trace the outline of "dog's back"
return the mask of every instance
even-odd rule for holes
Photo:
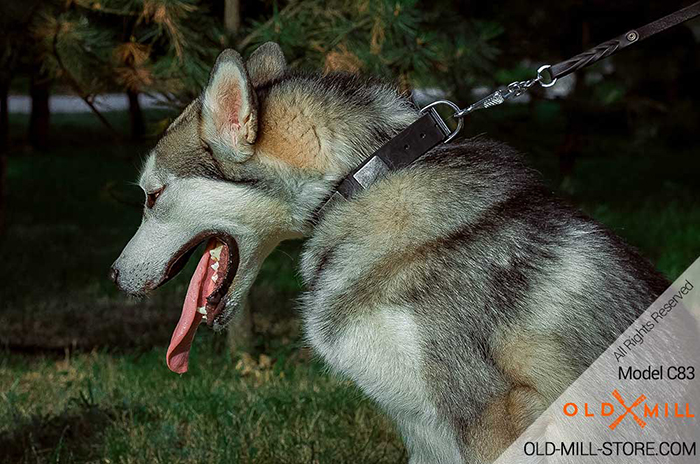
[[[554,198],[508,146],[479,139],[434,149],[411,167],[389,175],[352,201],[337,206],[320,222],[305,251],[302,272],[309,291],[304,298],[304,314],[309,340],[332,366],[352,378],[397,420],[415,462],[477,462],[493,460],[669,285],[650,264],[603,227]]]

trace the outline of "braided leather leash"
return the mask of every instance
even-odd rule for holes
[[[659,33],[683,23],[700,15],[700,1],[687,7],[635,30],[632,30],[618,37],[600,44],[593,48],[558,64],[554,65],[549,68],[549,73],[552,79],[560,78],[592,64],[602,59],[606,58],[631,45]]]
[[[430,104],[423,110],[439,105],[447,105],[456,110],[454,116],[458,121],[458,127],[446,141],[451,140],[462,127],[461,119],[471,112],[491,107],[505,102],[506,100],[520,96],[536,84],[546,87],[552,87],[558,79],[611,56],[624,48],[683,23],[700,15],[700,1],[637,29],[632,30],[618,37],[600,44],[586,51],[567,60],[554,65],[545,65],[539,68],[535,78],[525,81],[513,82],[504,89],[498,90],[464,109],[459,109],[453,102],[441,100]]]

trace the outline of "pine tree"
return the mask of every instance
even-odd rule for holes
[[[164,96],[175,106],[182,107],[199,94],[217,54],[233,38],[235,47],[245,54],[264,42],[272,40],[281,44],[292,66],[366,73],[398,80],[403,88],[418,86],[437,87],[458,97],[477,80],[483,80],[497,52],[492,40],[501,33],[501,27],[489,22],[470,20],[459,15],[445,1],[426,7],[416,0],[293,0],[286,2],[274,2],[257,14],[261,19],[239,17],[240,27],[236,30],[232,11],[252,10],[252,4],[229,0],[217,18],[202,0],[52,0],[45,3],[32,28],[37,43],[43,71],[67,83],[99,114],[92,104],[93,96],[106,91],[125,91],[132,102],[132,125],[137,132],[139,124],[138,93],[149,93]]]
[[[28,0],[21,3],[7,2],[0,4],[0,233],[2,233],[5,221],[6,174],[7,170],[7,159],[10,148],[9,131],[9,109],[8,102],[10,86],[12,79],[20,67],[22,55],[27,55],[28,49],[25,37],[25,31],[33,12],[38,5],[39,0]]]
[[[141,115],[137,97],[139,93],[149,93],[164,97],[173,105],[181,107],[197,95],[206,81],[210,67],[218,52],[226,43],[217,19],[210,14],[201,0],[67,0],[53,2],[48,2],[33,24],[32,33],[37,40],[42,67],[49,75],[66,83],[82,98],[105,124],[109,125],[93,104],[93,96],[110,91],[124,91],[128,96],[131,104],[132,132],[141,132]]]
[[[457,12],[451,2],[439,2],[429,7],[416,0],[315,0],[293,1],[274,4],[269,19],[250,21],[246,29],[247,35],[239,42],[238,47],[247,51],[266,41],[279,42],[293,66],[366,73],[399,80],[402,87],[437,87],[450,94],[458,96],[477,82],[488,78],[492,62],[498,52],[492,42],[502,31],[501,27],[491,22],[470,20]]]

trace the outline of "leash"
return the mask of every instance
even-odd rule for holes
[[[513,82],[463,109],[450,100],[441,100],[431,103],[420,110],[422,116],[376,151],[343,179],[328,200],[319,207],[314,216],[314,224],[318,221],[326,209],[335,202],[349,199],[389,172],[408,166],[440,143],[448,143],[462,130],[465,116],[475,111],[499,105],[508,100],[521,96],[537,83],[544,88],[552,87],[561,78],[606,58],[631,45],[683,23],[700,15],[700,1],[637,29],[632,30],[611,40],[602,43],[565,61],[552,65],[541,66],[533,79]],[[435,108],[441,105],[446,105],[454,111],[452,116],[457,122],[457,126],[452,132]]]

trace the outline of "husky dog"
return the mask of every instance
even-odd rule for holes
[[[147,195],[142,224],[111,269],[111,278],[128,294],[145,294],[172,278],[199,243],[208,243],[194,274],[167,355],[168,366],[177,373],[187,371],[189,347],[201,321],[221,331],[236,313],[267,256],[281,240],[308,237],[300,268],[307,289],[300,307],[308,342],[334,370],[352,379],[392,417],[405,441],[412,463],[490,463],[669,285],[649,263],[602,226],[554,198],[513,150],[500,143],[476,139],[438,146],[406,169],[392,172],[349,201],[335,202],[317,222],[314,215],[347,173],[420,116],[416,106],[390,86],[370,80],[338,74],[316,75],[289,71],[279,46],[269,43],[259,47],[245,63],[234,50],[220,54],[204,92],[172,124],[147,159],[139,183]]]

